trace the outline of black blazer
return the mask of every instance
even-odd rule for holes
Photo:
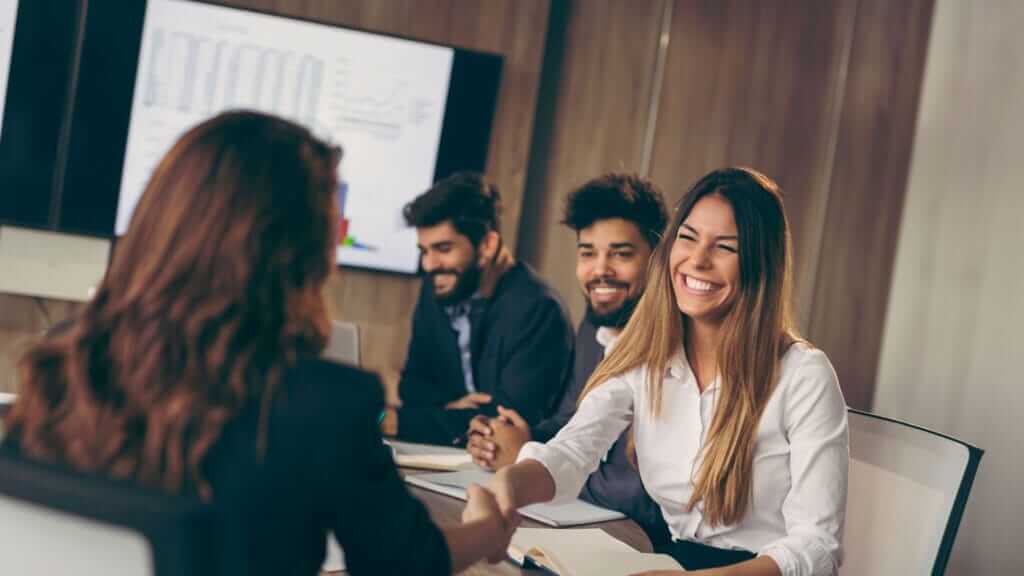
[[[213,490],[213,514],[221,574],[312,576],[318,574],[325,555],[326,535],[333,531],[345,552],[347,569],[352,574],[451,574],[448,546],[422,504],[408,493],[380,436],[376,419],[383,405],[383,393],[377,376],[329,362],[309,359],[301,362],[288,372],[270,411],[265,459],[257,457],[258,401],[254,400],[226,428],[205,461],[204,469]]]
[[[638,472],[628,459],[628,429],[614,444],[607,457],[589,477],[580,494],[580,498],[596,505],[622,512],[641,525],[655,544],[669,541],[669,533],[659,507],[646,492]],[[604,356],[604,349],[596,339],[597,328],[585,318],[579,326],[575,343],[575,355],[574,376],[562,399],[557,412],[531,429],[532,440],[546,442],[555,436],[560,429],[565,426],[575,413],[579,397],[588,379]]]
[[[573,338],[570,321],[556,294],[524,264],[516,263],[500,279],[491,298],[471,314],[471,347],[474,382],[477,391],[493,394],[494,403],[515,409],[533,425],[553,412],[570,378]],[[412,324],[412,333],[406,362],[398,387],[403,406],[399,409],[398,433],[401,438],[413,441],[448,444],[463,436],[472,417],[480,413],[493,414],[493,405],[486,410],[445,410],[444,405],[467,394],[456,337],[446,313],[433,296],[431,285],[423,281]]]

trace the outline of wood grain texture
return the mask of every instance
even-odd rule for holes
[[[898,235],[906,188],[934,0],[907,0],[895,3],[884,0],[859,0],[834,163],[828,188],[828,201],[813,293],[813,304],[807,336],[828,353],[836,369],[848,404],[858,409],[870,409],[889,294]]]
[[[652,178],[663,186],[671,201],[676,202],[699,177],[713,169],[731,165],[745,165],[759,169],[777,181],[785,191],[787,212],[793,232],[796,282],[795,299],[802,326],[806,326],[822,219],[828,194],[831,160],[856,1],[822,2],[815,0],[780,0],[753,2],[742,0],[676,0],[651,170]]]
[[[575,234],[560,224],[564,200],[572,190],[592,178],[611,171],[635,172],[640,169],[643,134],[649,104],[663,3],[659,0],[593,2],[585,0],[560,1],[555,8],[561,11],[559,23],[552,20],[544,71],[543,100],[538,103],[538,117],[530,165],[530,178],[521,226],[519,251],[563,297],[575,319],[581,319],[585,304],[575,277]]]

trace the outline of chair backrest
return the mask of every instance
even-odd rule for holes
[[[338,362],[354,366],[359,366],[359,333],[358,326],[353,323],[338,321],[332,321],[332,328],[330,338],[323,352],[323,357]]]
[[[210,511],[195,499],[152,492],[130,484],[78,473],[59,466],[31,462],[3,448],[0,453],[0,562],[4,574],[74,574],[78,576],[121,574],[162,576],[180,576],[212,573]]]
[[[944,574],[959,525],[983,451],[953,438],[903,422],[849,409],[850,464],[846,519],[844,534],[844,560],[840,575],[881,575]]]

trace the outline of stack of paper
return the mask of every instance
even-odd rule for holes
[[[568,530],[550,529],[520,528],[515,533],[508,549],[509,556],[516,562],[525,567],[540,567],[560,576],[578,576],[598,574],[631,574],[652,570],[684,570],[681,566],[668,555],[641,553],[599,529],[572,529]]]
[[[580,500],[576,500],[565,504],[535,504],[518,510],[521,515],[547,525],[558,527],[597,523],[625,518],[621,513],[596,506]],[[405,476],[405,482],[416,486],[462,499],[466,499],[466,489],[472,482],[486,487],[493,477],[493,473],[474,468],[450,473],[411,475]]]
[[[444,446],[410,443],[391,440],[384,441],[391,449],[396,466],[410,468],[450,471],[464,469],[470,469],[474,467],[470,456],[465,450],[448,446]]]

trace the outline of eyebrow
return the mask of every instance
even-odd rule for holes
[[[738,237],[735,235],[721,235],[714,238],[717,240],[729,240],[738,241]],[[697,235],[700,235],[699,231],[693,227],[685,223],[682,223],[681,226],[686,228],[693,233]]]
[[[417,243],[417,247],[420,251],[424,251],[428,248],[438,249],[447,245],[449,246],[453,244],[454,241],[446,240],[443,241],[432,243],[427,246]]]
[[[610,244],[610,248],[614,249],[625,248],[635,248],[636,244],[632,242],[626,241],[628,242],[614,242]],[[577,245],[578,248],[594,248],[594,244],[587,242],[578,242]]]

